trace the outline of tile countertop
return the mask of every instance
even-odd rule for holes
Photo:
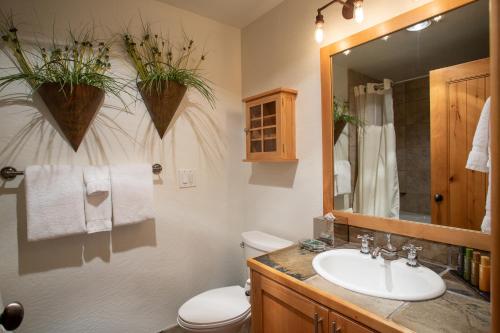
[[[489,332],[491,316],[490,311],[490,303],[484,300],[471,288],[464,282],[450,273],[447,267],[427,263],[423,264],[442,276],[447,286],[447,290],[441,297],[427,301],[411,302],[398,301],[370,296],[348,290],[324,279],[316,274],[312,266],[312,260],[316,254],[300,249],[297,244],[288,248],[274,252],[255,258],[255,260],[328,293],[332,294],[379,316],[392,321],[400,325],[416,332]],[[340,248],[358,248],[359,246],[348,244]]]

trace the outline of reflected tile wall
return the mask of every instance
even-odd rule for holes
[[[393,92],[398,169],[401,197],[400,205],[402,211],[424,214],[430,214],[430,115],[429,92],[429,78],[422,78],[394,85]]]

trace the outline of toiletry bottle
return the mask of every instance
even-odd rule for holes
[[[463,277],[466,281],[470,281],[471,275],[471,263],[472,259],[473,249],[469,248],[466,248],[465,252],[464,261],[464,272]]]
[[[480,267],[481,253],[478,251],[474,251],[473,254],[471,264],[471,277],[470,281],[473,286],[478,286],[479,284],[479,273]]]
[[[479,289],[482,291],[486,292],[490,292],[490,258],[487,256],[481,256],[480,264],[479,279]]]
[[[464,257],[465,247],[460,247],[459,250],[457,261],[457,273],[461,276],[463,276],[464,272]]]

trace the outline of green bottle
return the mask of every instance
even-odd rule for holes
[[[470,281],[471,277],[471,265],[473,253],[473,249],[469,248],[466,248],[465,252],[464,261],[464,270],[463,277],[466,281]]]

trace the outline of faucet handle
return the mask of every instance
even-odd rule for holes
[[[362,239],[362,241],[366,241],[370,240],[373,241],[374,239],[374,237],[369,235],[370,234],[365,234],[363,235],[357,235],[358,240],[359,239]]]
[[[366,234],[362,235],[357,235],[357,239],[361,239],[361,250],[360,248],[361,253],[365,254],[369,254],[370,252],[369,245],[368,241],[373,241],[374,239],[374,237],[369,235],[370,234]]]
[[[407,244],[402,247],[403,250],[408,251],[408,255],[407,260],[408,258],[407,265],[412,267],[416,267],[418,266],[417,255],[417,251],[421,251],[423,248],[420,246],[416,246],[412,244]]]

